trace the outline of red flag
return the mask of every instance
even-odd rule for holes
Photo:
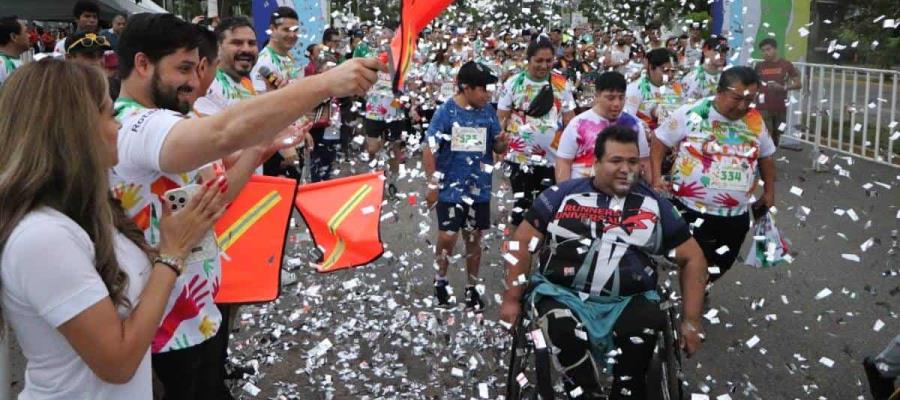
[[[295,203],[309,229],[315,244],[322,252],[317,269],[321,273],[368,264],[381,256],[383,247],[380,237],[381,204],[383,200],[383,173],[376,172],[299,186]]]
[[[216,303],[249,303],[271,301],[278,297],[280,286],[280,273],[292,202],[297,189],[296,180],[257,175],[252,177],[215,226],[217,241],[223,255],[221,260],[222,277],[218,293],[215,298]]]
[[[393,87],[395,92],[399,92],[405,82],[405,78],[411,65],[412,57],[415,51],[416,43],[419,33],[435,18],[448,7],[453,0],[401,0],[401,11],[400,26],[391,43],[392,63],[394,74]]]

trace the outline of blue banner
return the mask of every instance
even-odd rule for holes
[[[298,42],[291,51],[295,58],[301,67],[309,62],[305,53],[308,46],[321,42],[321,37],[328,21],[321,0],[253,0],[251,10],[256,31],[258,44],[261,49],[268,38],[269,23],[271,15],[278,7],[285,6],[293,8],[298,13]]]

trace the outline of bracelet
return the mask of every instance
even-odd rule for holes
[[[180,276],[184,271],[184,263],[183,259],[176,258],[171,256],[164,255],[160,255],[153,260],[154,264],[161,264],[166,266],[176,273],[176,277]]]

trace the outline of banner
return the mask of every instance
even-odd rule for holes
[[[280,286],[280,273],[292,204],[297,188],[296,181],[291,179],[254,175],[215,226],[216,237],[221,253],[222,277],[219,290],[215,299],[216,303],[249,303],[270,301],[278,298]]]
[[[299,186],[295,200],[295,203],[310,232],[315,245],[321,252],[317,268],[318,272],[328,272],[368,264],[381,256],[384,251],[380,236],[381,205],[383,201],[384,178],[382,172],[376,172]]]
[[[253,22],[256,32],[258,45],[261,49],[269,37],[268,32],[271,14],[279,7],[284,6],[293,8],[298,15],[298,41],[291,52],[300,67],[309,63],[305,53],[308,46],[314,44],[321,43],[321,38],[328,22],[327,1],[315,0],[253,0],[251,7]]]
[[[404,84],[405,78],[411,66],[412,58],[415,52],[416,42],[421,31],[435,18],[448,7],[453,0],[401,0],[401,8],[400,25],[391,43],[392,63],[394,75],[393,83],[394,91],[398,93]]]
[[[761,59],[762,55],[757,43],[768,37],[774,38],[778,43],[780,52],[785,59],[796,62],[805,60],[808,47],[808,29],[807,25],[810,21],[810,10],[811,0],[796,0],[792,1],[776,0],[716,0],[711,5],[712,33],[724,35],[729,38],[729,46],[740,54],[731,62],[736,65],[746,64],[750,58]]]

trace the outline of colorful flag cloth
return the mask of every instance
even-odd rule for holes
[[[453,0],[402,0],[400,26],[391,43],[392,64],[394,76],[393,87],[395,91],[400,91],[404,84],[405,78],[411,66],[412,58],[415,53],[416,41],[420,32],[436,17],[448,7]]]
[[[291,209],[291,202],[297,190],[296,180],[254,175],[215,226],[216,237],[222,256],[221,264],[222,270],[221,285],[215,298],[216,303],[251,303],[271,301],[278,297],[280,286],[280,274]]]
[[[384,180],[382,171],[299,186],[295,200],[295,203],[309,229],[316,246],[321,252],[317,268],[319,272],[326,272],[368,264],[381,256],[383,249],[380,233],[381,205],[383,201]]]

